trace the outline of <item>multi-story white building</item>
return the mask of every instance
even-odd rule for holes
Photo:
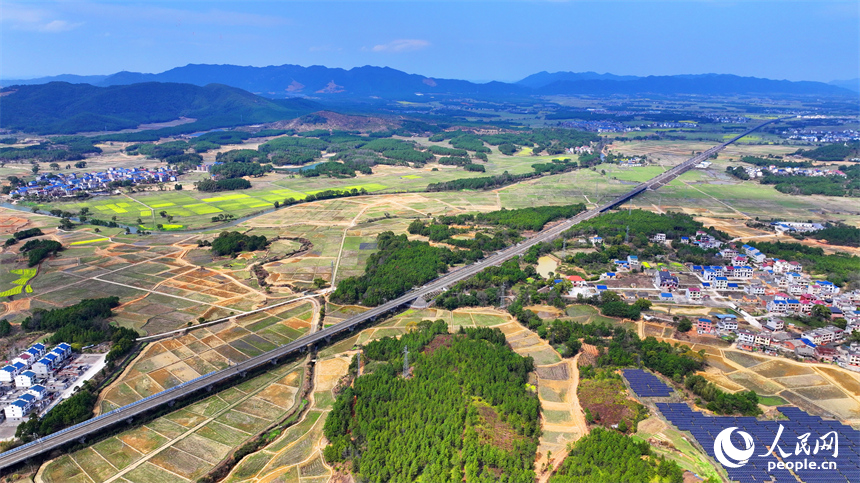
[[[732,277],[734,278],[747,279],[752,278],[753,274],[753,269],[749,266],[736,266],[738,265],[732,267]]]
[[[14,381],[15,376],[17,376],[18,372],[15,367],[11,365],[8,365],[0,368],[0,382],[9,383],[15,382]]]
[[[849,349],[846,359],[848,365],[856,367],[860,367],[860,350],[856,349]]]
[[[738,344],[754,345],[756,335],[752,332],[747,330],[738,330],[737,333],[738,338],[737,340]]]
[[[47,377],[55,368],[57,363],[57,359],[56,355],[50,353],[45,355],[42,359],[33,364],[32,369],[38,376],[43,377]]]
[[[767,303],[767,311],[773,313],[780,314],[784,314],[788,313],[788,306],[787,301],[783,300],[772,300]]]
[[[4,408],[6,419],[22,419],[25,415],[29,413],[31,406],[25,401],[19,399],[13,402],[9,405]]]
[[[40,385],[33,385],[27,390],[27,394],[31,394],[38,400],[42,400],[47,394],[47,390],[44,386]]]
[[[785,323],[782,319],[770,317],[764,327],[772,331],[784,330]]]
[[[15,384],[17,388],[23,388],[33,386],[35,383],[36,375],[32,370],[27,370],[20,374],[15,377]]]
[[[34,405],[36,398],[31,394],[24,393],[19,398],[4,409],[7,419],[21,419],[31,411]]]

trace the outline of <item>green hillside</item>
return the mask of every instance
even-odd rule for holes
[[[152,82],[121,86],[97,87],[87,84],[71,84],[63,82],[52,82],[44,85],[14,86],[3,89],[0,104],[3,115],[0,119],[0,128],[43,134],[66,134],[95,131],[112,131],[134,128],[143,123],[164,122],[186,117],[197,119],[197,126],[187,125],[193,128],[205,128],[274,121],[294,118],[319,109],[315,103],[299,99],[275,102],[236,88],[213,83],[203,87],[187,84]]]

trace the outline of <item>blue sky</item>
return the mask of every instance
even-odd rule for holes
[[[827,81],[860,77],[860,1],[715,1],[506,1],[389,2],[207,1],[0,1],[0,79],[23,78],[62,74],[110,74],[118,71],[159,72],[190,63],[209,63],[263,66],[285,64],[314,65],[349,68],[364,65],[386,66],[431,77],[513,81],[539,71],[592,71],[631,75],[723,73],[780,79]]]

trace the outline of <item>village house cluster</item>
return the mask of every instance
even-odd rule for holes
[[[804,176],[808,177],[837,176],[846,177],[847,175],[842,170],[829,168],[825,169],[816,167],[807,168],[795,167],[779,167],[771,165],[766,167],[752,166],[743,166],[744,170],[750,178],[760,178],[767,174],[771,174],[783,176]]]
[[[596,121],[586,121],[575,120],[571,121],[559,121],[556,126],[576,129],[591,132],[624,132],[641,131],[641,127],[630,127],[621,122],[604,120]]]
[[[80,193],[99,194],[109,194],[112,188],[120,184],[128,186],[140,184],[147,184],[176,181],[177,172],[167,167],[149,168],[110,168],[105,172],[79,173],[49,173],[37,175],[35,180],[28,182],[26,186],[19,187],[9,193],[14,197],[38,196],[43,197],[56,197],[73,196]]]
[[[694,321],[697,334],[736,339],[739,349],[792,354],[799,358],[833,363],[860,372],[860,345],[844,343],[848,335],[860,329],[860,290],[844,292],[835,284],[827,280],[815,279],[803,271],[803,266],[798,262],[769,257],[752,245],[725,244],[700,231],[691,237],[679,237],[681,243],[719,249],[719,254],[727,263],[723,265],[709,265],[675,264],[676,270],[666,264],[643,261],[632,255],[623,260],[613,260],[614,271],[602,274],[594,286],[578,275],[567,276],[573,287],[568,296],[589,295],[613,289],[629,301],[646,298],[658,303],[677,303],[730,308],[742,316],[741,326],[737,315],[715,314]],[[782,318],[814,316],[830,320],[845,319],[845,329],[833,325],[802,331]],[[787,226],[802,230],[814,228],[813,224],[783,222]],[[667,243],[666,234],[652,236],[652,242]],[[602,237],[594,236],[588,240],[595,245],[602,243]],[[761,314],[754,318],[749,312]]]
[[[72,347],[66,343],[60,343],[49,352],[42,343],[36,343],[13,359],[4,367],[0,368],[0,386],[2,386],[2,402],[7,404],[3,409],[2,416],[10,420],[21,419],[34,410],[43,408],[49,401],[46,400],[50,389],[58,390],[65,389],[69,384],[58,384],[57,378],[51,376],[59,376],[67,361],[72,357]]]
[[[860,131],[848,129],[837,131],[809,129],[788,129],[781,132],[784,138],[792,140],[796,140],[819,143],[849,142],[853,141],[860,140]]]

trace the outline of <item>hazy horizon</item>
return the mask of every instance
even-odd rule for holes
[[[721,1],[487,2],[233,2],[157,1],[145,3],[92,1],[86,2],[39,1],[2,3],[0,79],[23,79],[60,75],[107,75],[122,71],[157,73],[189,64],[224,64],[261,66],[290,64],[350,68],[367,65],[392,68],[429,77],[512,82],[541,71],[596,72],[639,76],[718,73],[760,78],[830,82],[857,78],[860,66],[860,4],[854,1],[730,2]]]

